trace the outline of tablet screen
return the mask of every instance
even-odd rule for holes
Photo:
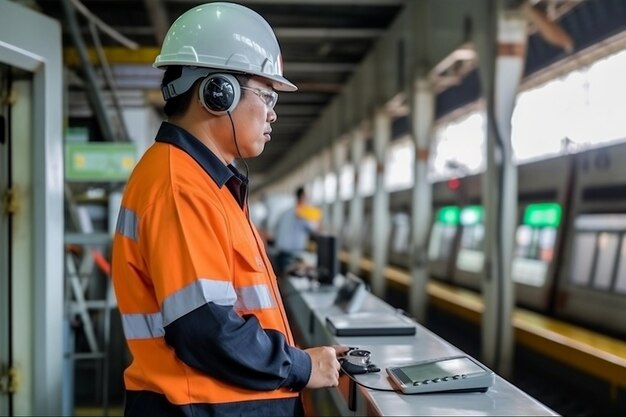
[[[446,377],[457,375],[485,372],[484,370],[470,359],[465,357],[454,358],[420,364],[401,367],[399,369],[412,381],[420,381]]]

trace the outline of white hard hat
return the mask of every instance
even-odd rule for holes
[[[282,58],[278,42],[272,29],[265,19],[249,8],[234,3],[215,2],[197,6],[181,15],[171,26],[163,42],[160,54],[156,58],[153,67],[160,68],[174,65],[187,66],[245,73],[258,76],[271,81],[273,88],[278,91],[294,91],[298,88],[283,77]]]

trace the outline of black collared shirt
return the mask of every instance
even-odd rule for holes
[[[226,186],[239,204],[242,209],[245,205],[248,191],[248,178],[239,172],[232,164],[226,165],[207,147],[203,143],[190,133],[184,129],[168,122],[162,122],[156,137],[156,142],[168,143],[180,148],[192,157],[215,182],[220,188]]]

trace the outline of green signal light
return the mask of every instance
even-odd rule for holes
[[[484,216],[484,210],[481,206],[476,205],[472,206],[468,206],[464,208],[461,212],[460,221],[463,226],[469,226],[478,224],[483,222]]]
[[[561,220],[562,212],[560,204],[556,203],[538,203],[529,205],[525,208],[523,223],[526,225],[533,227],[553,227],[555,228],[559,226]]]
[[[460,220],[460,208],[457,206],[446,206],[439,209],[437,216],[437,221],[442,224],[449,225],[453,225],[455,226],[459,224]]]

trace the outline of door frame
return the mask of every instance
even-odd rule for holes
[[[32,152],[30,162],[31,184],[29,196],[32,205],[31,224],[32,273],[30,293],[18,295],[31,298],[33,307],[32,320],[16,334],[28,334],[32,339],[32,357],[27,358],[36,372],[32,375],[21,375],[22,379],[32,379],[32,389],[17,392],[15,396],[16,414],[22,414],[19,404],[31,404],[32,409],[26,411],[35,415],[62,415],[63,325],[64,308],[63,299],[64,282],[63,251],[63,81],[61,28],[59,22],[16,3],[0,1],[0,13],[3,17],[3,23],[0,27],[0,62],[32,73]],[[24,27],[38,28],[36,31],[23,31]]]

